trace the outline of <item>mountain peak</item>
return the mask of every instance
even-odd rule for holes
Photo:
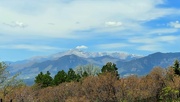
[[[116,58],[125,60],[129,60],[133,59],[140,58],[140,56],[132,54],[125,53],[119,52],[111,52],[113,53],[109,52],[86,52],[80,49],[70,49],[70,50],[62,52],[56,53],[58,54],[51,55],[51,58],[54,59],[58,59],[58,58],[63,56],[66,55],[72,55],[72,54],[76,55],[80,57],[87,58],[91,58],[105,56],[110,56]]]

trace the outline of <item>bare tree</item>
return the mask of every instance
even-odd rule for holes
[[[88,65],[81,66],[77,66],[75,70],[76,73],[82,76],[85,71],[88,75],[93,76],[94,76],[100,73],[100,68],[99,67],[92,64],[86,64]]]
[[[4,100],[6,99],[6,95],[12,92],[17,86],[22,85],[22,81],[21,80],[17,80],[17,76],[20,74],[13,75],[15,76],[10,76],[9,72],[7,70],[7,66],[4,62],[0,62],[0,90],[2,94],[1,98],[2,96]]]

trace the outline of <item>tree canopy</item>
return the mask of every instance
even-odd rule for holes
[[[114,74],[118,77],[119,77],[118,70],[119,69],[115,66],[117,65],[111,62],[107,62],[106,65],[103,66],[101,70],[102,73],[110,72]]]
[[[48,70],[46,74],[45,74],[42,72],[39,73],[35,78],[35,83],[41,87],[43,88],[46,87],[53,85],[53,79],[50,75],[50,73]]]
[[[63,70],[59,71],[54,77],[54,83],[55,85],[59,85],[61,83],[66,82],[67,78],[67,75],[65,71]]]

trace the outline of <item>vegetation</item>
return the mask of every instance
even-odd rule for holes
[[[63,70],[61,71],[59,71],[54,77],[54,85],[58,85],[64,82],[66,82],[67,76],[66,72]]]
[[[94,76],[98,75],[101,71],[101,69],[97,66],[92,65],[94,64],[87,64],[89,65],[78,66],[76,67],[75,72],[81,76],[86,76],[91,75],[89,76]]]
[[[46,74],[42,73],[38,74],[35,80],[35,85],[30,87],[26,86],[18,87],[17,86],[13,92],[7,94],[6,97],[7,99],[11,97],[15,100],[13,101],[22,102],[79,102],[175,102],[180,101],[180,77],[178,72],[179,68],[179,62],[177,59],[173,65],[166,69],[160,67],[156,67],[152,69],[150,73],[145,76],[138,77],[140,76],[133,75],[126,77],[119,77],[117,72],[117,68],[115,64],[109,62],[101,68],[101,73],[95,75],[83,70],[81,74],[77,73],[71,68],[67,73],[62,70],[57,73],[53,79],[48,71]]]
[[[173,68],[174,68],[175,74],[180,75],[180,68],[179,61],[177,60],[175,60]]]
[[[101,72],[104,73],[111,72],[109,73],[115,74],[116,77],[119,78],[118,69],[116,66],[116,64],[109,62],[107,64],[102,67]]]
[[[17,79],[18,74],[14,75],[15,76],[10,76],[9,72],[5,69],[7,69],[7,65],[3,62],[0,62],[0,97],[5,100],[6,100],[6,96],[11,93],[15,91],[14,90],[18,87],[22,86],[23,85],[22,81]]]
[[[35,77],[35,83],[42,88],[47,87],[53,85],[53,80],[51,76],[50,77],[50,73],[48,70],[46,74],[43,74],[41,71],[40,74],[37,74],[39,75]]]

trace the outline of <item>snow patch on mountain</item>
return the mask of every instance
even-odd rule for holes
[[[63,56],[68,55],[72,55],[72,54],[76,55],[80,57],[87,58],[91,58],[105,56],[109,56],[120,59],[125,60],[129,60],[139,58],[143,56],[131,54],[119,52],[112,52],[114,53],[106,52],[85,52],[79,49],[71,49],[71,50],[63,52],[62,52],[49,56],[53,59],[57,59]]]

